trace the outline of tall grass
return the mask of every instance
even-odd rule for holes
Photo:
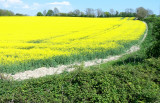
[[[57,56],[46,59],[35,60],[31,60],[24,63],[16,63],[9,65],[0,65],[0,71],[3,73],[11,73],[13,74],[17,72],[22,72],[28,70],[32,70],[42,67],[56,67],[58,65],[64,65],[71,64],[75,62],[81,62],[91,60],[98,58],[106,58],[108,56],[118,55],[123,53],[130,49],[130,47],[136,44],[138,44],[138,43],[142,38],[141,36],[140,40],[136,40],[129,42],[126,43],[119,41],[119,44],[122,46],[114,49],[112,49],[104,50],[103,48],[99,48],[101,51],[91,53],[89,52],[84,52],[78,51],[82,53],[69,56]]]

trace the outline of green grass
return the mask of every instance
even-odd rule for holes
[[[14,81],[0,80],[0,103],[13,102],[26,102],[31,103],[29,102],[38,103],[42,102],[49,103],[67,103],[88,102],[92,103],[96,102],[109,103],[115,102],[116,103],[128,103],[126,102],[133,103],[160,103],[160,58],[153,58],[147,59],[147,56],[145,54],[146,49],[151,45],[153,41],[152,28],[152,24],[149,24],[149,33],[147,37],[144,42],[141,46],[141,50],[137,52],[127,55],[123,57],[119,60],[87,68],[84,68],[82,64],[82,66],[77,66],[77,69],[73,72],[67,73],[69,72],[64,72],[63,74],[43,77],[38,79],[33,79],[22,81]]]
[[[58,56],[45,59],[35,60],[28,61],[24,63],[17,63],[9,65],[1,65],[0,63],[0,72],[3,73],[10,73],[14,74],[18,72],[23,72],[27,70],[32,70],[42,67],[56,67],[58,65],[64,65],[71,64],[75,62],[81,62],[91,60],[98,58],[106,58],[107,56],[114,55],[118,55],[124,53],[126,51],[132,46],[136,44],[138,44],[138,42],[142,39],[143,35],[140,39],[140,40],[136,40],[126,43],[122,42],[124,41],[119,41],[119,43],[121,46],[121,47],[113,49],[105,50],[103,48],[99,48],[100,52],[86,53],[80,51],[84,51],[82,50],[78,50],[81,52],[81,53],[77,55],[65,56]],[[91,48],[87,48],[91,50],[93,49]]]

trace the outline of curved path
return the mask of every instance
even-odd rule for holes
[[[76,69],[72,67],[75,65],[81,65],[81,63],[74,63],[76,64],[67,65],[63,65],[59,66],[56,68],[52,67],[48,68],[44,67],[33,70],[34,71],[29,70],[24,72],[20,72],[13,75],[9,74],[3,74],[3,78],[14,80],[19,80],[19,81],[28,79],[32,78],[36,78],[43,77],[47,75],[59,74],[63,72],[63,71],[67,71],[69,72],[74,70]],[[140,50],[140,45],[145,39],[147,35],[148,31],[148,27],[146,23],[144,22],[146,24],[146,28],[147,28],[143,38],[140,42],[139,44],[133,46],[127,51],[123,54],[115,56],[111,56],[105,59],[97,59],[90,61],[88,61],[84,62],[84,66],[87,67],[100,64],[103,63],[105,63],[109,61],[117,60],[121,57],[123,56],[137,51]]]

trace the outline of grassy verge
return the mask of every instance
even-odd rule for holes
[[[125,56],[120,60],[97,66],[90,67],[84,69],[83,65],[79,67],[75,71],[70,73],[64,72],[63,74],[44,77],[43,78],[21,81],[22,82],[14,81],[10,81],[0,80],[0,102],[4,103],[9,102],[50,102],[54,103],[64,102],[101,102],[106,103],[117,102],[115,103],[122,102],[129,102],[136,103],[140,102],[144,103],[149,102],[154,103],[159,103],[160,101],[160,62],[160,58],[153,58],[147,59],[145,54],[145,50],[153,43],[152,36],[152,24],[149,24],[149,34],[144,42],[141,46],[141,50],[132,54]]]
[[[10,73],[15,74],[17,72],[23,72],[27,70],[32,70],[42,67],[56,67],[58,65],[64,65],[71,64],[75,62],[81,62],[91,60],[93,60],[97,58],[106,58],[107,56],[114,55],[118,55],[123,53],[127,51],[126,50],[130,49],[130,47],[136,44],[138,44],[138,42],[142,39],[143,35],[140,39],[140,40],[136,40],[125,43],[122,41],[117,42],[119,43],[120,47],[112,49],[104,50],[103,48],[99,48],[100,51],[98,52],[88,53],[90,52],[81,52],[82,51],[84,50],[79,50],[81,53],[77,54],[79,55],[63,56],[58,56],[49,58],[45,60],[33,60],[23,63],[17,63],[10,65],[0,65],[0,72],[5,73]],[[87,48],[90,50],[92,50],[92,48]]]

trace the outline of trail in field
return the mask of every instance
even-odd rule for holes
[[[65,71],[71,72],[71,71],[75,70],[74,65],[81,65],[81,63],[73,63],[75,64],[67,65],[63,65],[59,66],[56,68],[52,67],[48,68],[45,67],[39,68],[35,70],[31,71],[31,70],[23,72],[17,73],[14,75],[8,74],[4,74],[4,77],[7,78],[12,78],[14,80],[24,80],[32,78],[38,78],[43,77],[48,75],[59,74],[60,74]],[[115,56],[111,56],[105,59],[97,59],[90,61],[88,61],[84,62],[84,66],[87,67],[96,65],[108,62],[109,61],[117,60],[123,56],[137,51],[140,50],[140,45],[145,39],[147,35],[148,31],[148,27],[146,23],[144,22],[146,25],[147,29],[142,40],[141,40],[139,44],[133,46],[127,51],[123,54]]]

